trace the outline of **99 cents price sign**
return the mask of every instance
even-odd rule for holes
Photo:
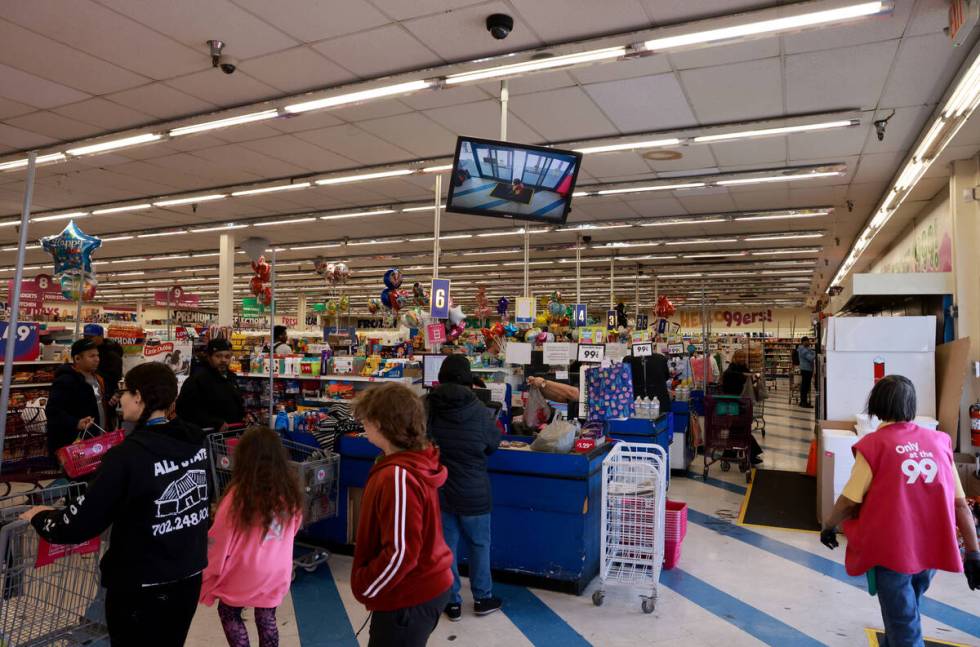
[[[431,297],[430,316],[434,319],[445,319],[449,317],[450,289],[450,281],[447,279],[433,279],[431,289]]]
[[[605,346],[600,344],[579,344],[578,349],[578,359],[580,362],[599,363],[604,359]]]

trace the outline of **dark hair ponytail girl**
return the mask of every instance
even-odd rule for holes
[[[124,380],[126,390],[132,393],[139,392],[144,405],[144,409],[137,423],[136,428],[143,427],[154,412],[159,410],[168,411],[177,397],[178,389],[176,376],[171,368],[164,364],[156,362],[149,362],[135,367],[126,374]]]

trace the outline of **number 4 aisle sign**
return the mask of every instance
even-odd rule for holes
[[[450,280],[446,279],[432,279],[430,316],[434,319],[445,319],[449,317],[450,289]]]
[[[588,325],[587,304],[575,304],[574,309],[574,327],[583,327]]]
[[[35,323],[18,323],[14,342],[15,346],[14,355],[14,361],[31,361],[37,359],[40,353],[39,342],[39,326]],[[0,322],[0,364],[5,356],[6,346],[9,337],[8,322]]]

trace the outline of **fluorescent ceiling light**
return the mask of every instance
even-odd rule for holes
[[[249,227],[249,224],[234,224],[229,224],[200,228],[196,228],[190,229],[191,233],[199,233],[215,231],[239,229]]]
[[[629,150],[675,146],[680,144],[681,140],[677,138],[668,138],[659,140],[631,142],[575,149],[575,151],[584,154],[593,154]]]
[[[366,245],[387,244],[394,244],[408,242],[407,239],[389,239],[379,240],[371,239],[373,240],[361,241],[352,241],[347,243],[348,246],[362,246]]]
[[[91,213],[94,215],[99,215],[131,211],[143,210],[152,208],[153,205],[149,203],[144,203],[140,204],[130,205],[96,210]]]
[[[163,200],[154,202],[153,205],[159,207],[173,206],[197,203],[222,199],[228,197],[227,194],[208,194],[206,195],[196,196]]]
[[[19,225],[21,221],[19,219],[17,220],[9,220],[1,222],[0,223],[0,228],[4,227],[15,226]]]
[[[285,111],[291,113],[299,113],[307,111],[339,106],[368,100],[415,92],[429,88],[433,85],[433,81],[423,80],[413,81],[328,97],[286,106]]]
[[[727,27],[698,31],[649,40],[644,43],[644,49],[656,52],[712,42],[732,40],[746,37],[777,33],[873,15],[882,12],[885,8],[885,3],[880,1],[853,4],[838,8],[766,20],[748,22]]]
[[[179,235],[189,233],[185,230],[178,230],[174,231],[157,232],[142,234],[137,235],[137,239],[138,238],[161,237]]]
[[[22,159],[0,163],[0,171],[4,171],[22,168],[26,168],[28,164],[28,159]],[[62,161],[66,158],[63,153],[54,153],[52,154],[37,156],[35,160],[36,164],[40,164],[49,162]]]
[[[292,246],[287,249],[290,251],[296,251],[316,249],[333,248],[340,247],[343,245],[340,243],[329,243],[325,244],[320,244],[304,246]]]
[[[690,239],[669,241],[665,242],[665,245],[679,245],[700,244],[723,243],[731,243],[738,242],[738,238],[724,238],[720,239],[716,238],[704,238],[700,239]]]
[[[119,235],[121,236],[108,237],[102,238],[103,242],[108,242],[133,239],[136,236],[130,235]]]
[[[89,215],[89,212],[79,211],[81,212],[75,212],[51,215],[39,217],[32,217],[31,222],[42,222],[62,220],[77,218],[81,218]]]
[[[307,188],[311,186],[310,182],[300,182],[300,183],[251,189],[232,192],[231,196],[236,197],[269,193],[281,191],[286,191]]]
[[[801,274],[812,274],[814,270],[761,270],[760,274],[769,275],[778,275]]]
[[[943,110],[943,114],[951,118],[957,117],[969,111],[975,104],[980,92],[980,58],[976,58],[970,68],[963,76]]]
[[[440,241],[444,240],[461,239],[471,238],[473,234],[456,234],[454,235],[440,235]],[[434,239],[434,235],[429,237],[411,238],[408,242],[420,242],[433,241]]]
[[[833,171],[831,172],[819,172],[784,175],[744,178],[717,181],[716,184],[720,186],[739,185],[760,183],[779,182],[802,180],[824,177],[839,176],[843,175],[843,172]]]
[[[77,156],[108,151],[155,141],[161,139],[161,134],[148,133],[146,134],[138,135],[80,147],[69,149],[66,152],[70,155]]]
[[[174,137],[242,124],[273,118],[278,116],[278,111],[274,109],[206,122],[177,128],[168,131],[170,136]]]
[[[430,211],[435,209],[434,204],[429,206],[419,207],[405,208],[400,211],[404,212],[413,212]],[[440,205],[440,208],[444,209],[446,205]]]
[[[751,256],[772,255],[792,255],[813,253],[817,253],[821,251],[820,248],[796,248],[792,249],[772,250],[766,250],[752,251]]]
[[[857,120],[839,120],[835,121],[811,124],[760,129],[694,137],[693,141],[697,143],[707,143],[748,138],[771,136],[830,129],[847,127],[861,123]]]
[[[320,217],[319,220],[331,220],[379,215],[395,213],[396,210],[388,209],[386,210],[379,210],[330,215]]]
[[[630,193],[652,191],[656,191],[680,189],[694,188],[706,186],[704,182],[687,183],[652,186],[627,188],[619,189],[611,189],[598,191],[596,195],[608,195]]]
[[[260,227],[266,226],[283,225],[314,221],[316,220],[316,217],[305,217],[303,218],[297,218],[284,220],[254,223],[253,226]]]
[[[519,230],[507,231],[500,231],[484,233],[477,234],[477,237],[492,237],[501,236],[518,235],[522,235],[525,233],[524,229],[517,229]],[[535,234],[535,229],[530,232]]]
[[[449,164],[447,165],[439,165],[422,168],[422,173],[439,173],[452,170],[453,165]]]
[[[640,227],[649,227],[688,224],[721,223],[728,222],[728,218],[715,218],[701,219],[694,217],[689,217],[685,218],[659,218],[649,222],[640,223]]]
[[[506,65],[498,66],[449,75],[444,82],[448,85],[505,77],[531,72],[571,66],[623,57],[626,53],[626,47],[622,46],[593,50],[561,56],[555,56]]]
[[[781,235],[771,235],[749,236],[744,237],[743,240],[747,242],[770,241],[821,238],[827,234],[820,232],[816,232],[814,233],[808,233]]]
[[[744,252],[723,252],[709,253],[689,254],[683,255],[683,258],[689,259],[704,258],[727,257],[739,257],[744,256],[748,253],[743,251]]]
[[[819,211],[790,211],[782,213],[762,215],[753,215],[739,216],[734,218],[735,221],[758,221],[767,220],[790,219],[797,219],[817,217],[829,215],[830,210],[821,210]]]
[[[337,177],[321,179],[315,181],[316,184],[322,186],[378,179],[408,175],[415,172],[410,169],[400,169],[396,170]]]
[[[589,231],[604,230],[628,228],[633,228],[633,224],[598,225],[587,224],[583,224],[572,227],[561,227],[555,230],[558,231],[564,232],[569,231]]]

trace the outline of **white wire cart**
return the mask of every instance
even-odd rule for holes
[[[288,454],[291,463],[297,471],[304,494],[303,528],[314,523],[338,515],[338,475],[340,458],[338,454],[325,451],[319,447],[281,438],[282,443]],[[245,429],[240,428],[221,432],[213,433],[208,436],[208,445],[215,497],[216,501],[230,483],[234,464],[234,449]],[[304,548],[308,551],[293,558],[293,578],[298,568],[313,572],[329,559],[329,552],[321,547],[297,543],[297,547]]]
[[[107,540],[98,538],[74,546],[52,545],[40,539],[30,523],[17,519],[20,514],[36,504],[61,508],[71,504],[85,493],[85,484],[70,484],[31,491],[0,498],[0,628],[0,645],[7,647],[21,647],[43,645],[100,645],[108,646],[109,641],[104,612],[104,597],[101,593],[99,561],[107,545]]]
[[[665,510],[668,462],[664,449],[656,444],[617,442],[604,460],[602,468],[602,519],[600,585],[591,598],[597,607],[603,604],[606,588],[609,584],[628,585],[640,591],[642,612],[650,614],[654,611],[657,595],[657,585],[664,560]]]

